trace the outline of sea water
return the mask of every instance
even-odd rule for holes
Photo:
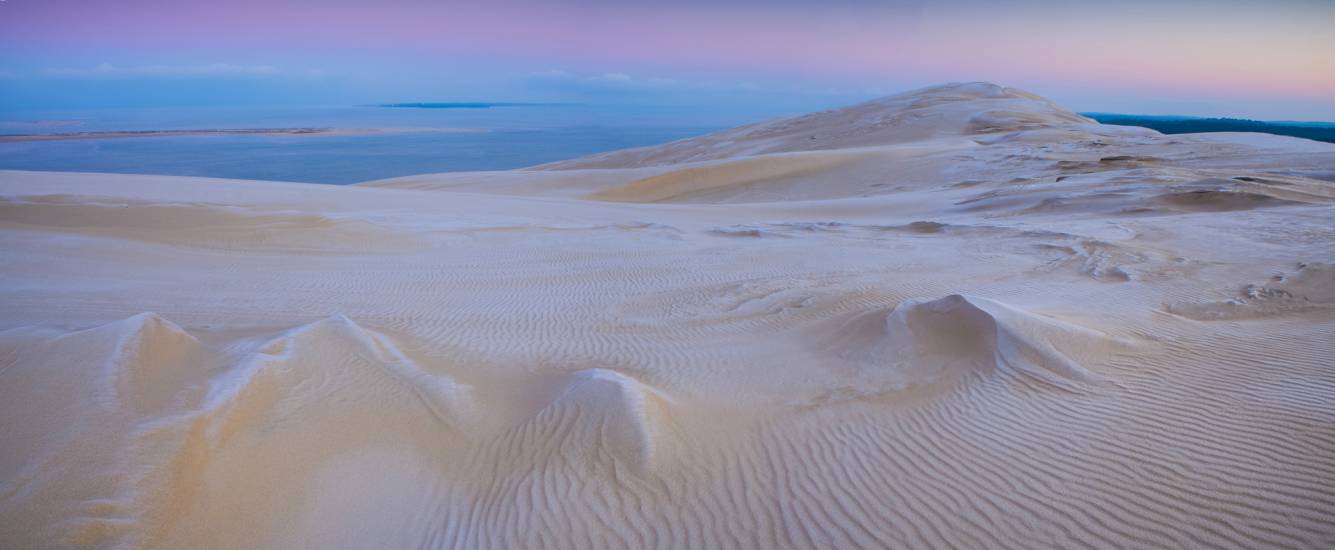
[[[0,143],[0,169],[160,174],[341,184],[432,172],[514,169],[616,149],[659,144],[789,113],[776,110],[712,109],[655,106],[549,105],[504,105],[486,108],[394,108],[370,106],[337,107],[116,109],[50,112],[0,112],[0,134],[309,127],[330,128],[445,128],[467,130],[456,132],[396,132],[365,135],[201,135],[38,141]]]

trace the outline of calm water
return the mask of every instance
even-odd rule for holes
[[[761,110],[706,110],[687,108],[578,105],[547,105],[464,109],[424,109],[361,107],[307,108],[145,109],[45,112],[0,112],[0,135],[86,131],[307,127],[388,128],[400,127],[467,128],[482,131],[470,133],[405,133],[356,136],[193,136],[0,143],[0,169],[49,170],[162,174],[343,184],[420,173],[518,168],[615,149],[663,143],[741,124],[793,113]],[[34,121],[62,121],[60,125],[36,125]]]

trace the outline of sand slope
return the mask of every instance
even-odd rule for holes
[[[1335,197],[1335,146],[1269,135],[1174,135],[1097,125],[1031,94],[979,82],[924,89],[844,109],[744,127],[680,142],[511,172],[425,175],[347,187],[148,176],[0,171],[0,548],[237,548],[958,547],[1325,548],[1335,546]]]

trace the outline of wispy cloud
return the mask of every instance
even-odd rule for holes
[[[638,77],[620,72],[609,72],[598,74],[580,74],[558,69],[546,70],[529,74],[529,80],[536,84],[579,88],[600,89],[658,89],[683,87],[686,83],[675,79],[656,77]]]
[[[801,86],[790,83],[774,84],[764,84],[744,80],[736,81],[709,79],[685,79],[656,76],[637,76],[622,72],[609,72],[589,74],[576,73],[558,69],[529,73],[527,80],[530,86],[539,89],[578,93],[606,95],[619,94],[692,93],[725,93],[810,95],[829,96],[854,96],[885,95],[885,90],[871,87]]]
[[[108,63],[103,63],[90,68],[45,68],[37,72],[42,76],[67,77],[148,77],[159,76],[182,77],[196,76],[205,77],[250,76],[319,76],[323,74],[318,71],[306,71],[296,72],[286,71],[270,65],[243,65],[223,63],[200,65],[165,65],[119,66]]]

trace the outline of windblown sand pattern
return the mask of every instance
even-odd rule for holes
[[[1335,183],[1300,175],[1335,170],[1335,145],[1251,134],[1173,135],[1093,123],[1031,94],[981,83],[938,86],[835,111],[764,123],[684,141],[511,172],[428,175],[343,187],[171,177],[5,172],[0,181],[0,546],[154,548],[885,548],[1331,548],[1335,536]]]

